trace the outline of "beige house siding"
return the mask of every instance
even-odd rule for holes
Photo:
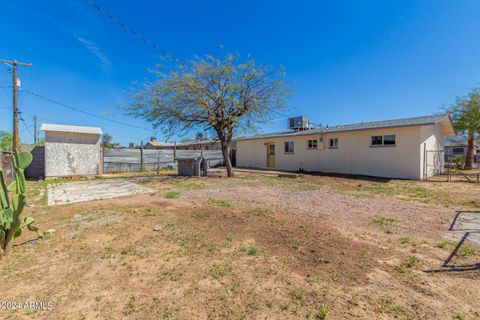
[[[321,133],[246,140],[239,140],[237,150],[237,166],[244,167],[266,168],[266,154],[265,143],[275,143],[276,152],[275,159],[275,170],[296,171],[302,168],[307,171],[314,171],[349,174],[356,174],[383,177],[414,179],[423,179],[423,144],[425,142],[428,150],[443,149],[443,136],[440,128],[435,125],[426,125],[424,126],[415,126],[362,130],[321,134]],[[396,135],[396,146],[371,146],[371,137],[377,135]],[[284,154],[284,141],[294,141],[294,154]],[[323,138],[323,142],[318,141],[318,149],[307,149],[307,140]],[[329,142],[330,138],[338,138],[338,149],[329,149]],[[435,173],[432,165],[429,169],[429,176]]]
[[[420,144],[421,152],[421,177],[424,178],[426,171],[426,176],[428,177],[440,174],[443,172],[444,162],[444,156],[443,152],[444,148],[444,137],[442,133],[441,127],[437,126],[422,126],[421,129],[421,146]]]

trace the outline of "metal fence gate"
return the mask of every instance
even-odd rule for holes
[[[424,149],[423,178],[425,180],[444,182],[449,182],[453,181],[460,182],[480,182],[480,170],[463,170],[456,165],[452,161],[453,156],[446,156],[443,150],[428,150]]]
[[[444,158],[445,160],[444,150],[427,150],[424,144],[424,152],[423,175],[423,180],[427,180],[431,177],[438,176],[436,177],[443,175],[445,171]]]

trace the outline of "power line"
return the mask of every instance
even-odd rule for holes
[[[37,118],[44,121],[48,121],[49,123],[58,124],[63,124],[63,123],[56,120],[50,119],[52,118],[47,118],[42,116],[38,116],[37,114]],[[115,133],[114,136],[116,136],[133,139],[138,139],[138,137],[129,136]],[[35,116],[35,114],[24,112],[22,113],[29,116]],[[10,109],[9,107],[8,109]]]
[[[163,58],[177,62],[178,62],[178,59],[174,57],[165,50],[161,48],[152,41],[145,36],[140,33],[136,31],[125,23],[118,19],[102,8],[90,0],[86,0],[87,3],[103,15],[113,22],[118,25],[143,42],[150,47],[157,51]]]
[[[41,99],[57,105],[77,112],[81,113],[107,121],[118,124],[126,126],[133,128],[144,130],[151,132],[152,132],[152,129],[147,128],[134,125],[113,119],[96,114],[85,111],[80,109],[55,100],[41,95],[33,92],[32,91],[23,89],[23,93],[24,92]]]
[[[29,128],[22,116],[22,112],[19,111],[19,113],[18,111],[19,117],[21,121],[27,130],[30,134],[31,136],[32,134],[31,128]]]

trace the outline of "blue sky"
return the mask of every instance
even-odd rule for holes
[[[443,106],[453,103],[456,96],[464,95],[468,89],[480,84],[480,1],[405,1],[224,1],[134,1],[94,0],[97,4],[179,59],[205,54],[221,55],[232,52],[251,56],[260,63],[285,67],[289,78],[293,83],[293,93],[286,113],[293,115],[307,115],[313,122],[331,125],[423,115],[439,112]],[[133,83],[149,75],[147,71],[161,61],[155,51],[97,12],[83,0],[19,1],[0,0],[0,58],[15,59],[33,63],[33,67],[19,69],[22,88],[91,113],[131,124],[146,129],[133,128],[66,109],[23,92],[20,96],[19,107],[25,122],[20,124],[21,140],[32,142],[32,116],[37,113],[40,123],[45,122],[100,126],[120,143],[146,141],[152,134],[163,140],[162,135],[142,120],[127,116],[121,107],[128,103],[128,92]],[[6,65],[0,65],[0,130],[11,130],[11,74]],[[261,131],[276,131],[286,129],[286,119],[277,119]]]

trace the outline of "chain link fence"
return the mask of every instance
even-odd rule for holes
[[[210,167],[215,167],[223,165],[223,158],[221,150],[172,150],[130,149],[104,149],[103,168],[103,173],[129,172],[144,171],[159,171],[165,169],[177,169],[175,158],[191,158],[203,156],[207,161]]]

